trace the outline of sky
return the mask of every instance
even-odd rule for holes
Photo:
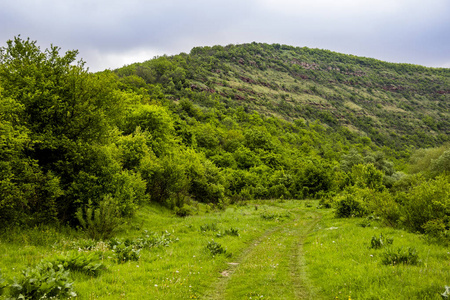
[[[416,64],[425,66],[450,68],[450,0],[225,0],[56,0],[0,0],[0,47],[6,46],[6,41],[19,35],[37,41],[42,50],[53,45],[61,47],[62,52],[77,49],[91,72],[118,68],[131,63],[145,61],[164,54],[171,55],[190,51],[192,47],[249,43],[253,42],[276,43],[294,46],[324,49],[342,53],[375,58],[386,61]]]

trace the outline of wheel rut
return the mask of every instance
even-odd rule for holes
[[[321,214],[317,212],[307,212],[309,213],[298,217],[294,220],[267,231],[249,245],[237,258],[230,261],[227,268],[221,272],[218,279],[210,291],[202,299],[240,299],[244,298],[285,299],[312,299],[313,295],[309,287],[307,274],[305,270],[305,264],[303,246],[305,239],[321,219]]]

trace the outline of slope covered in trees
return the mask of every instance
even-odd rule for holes
[[[132,215],[139,206],[151,201],[170,207],[180,216],[195,213],[195,203],[201,202],[220,207],[240,200],[279,198],[321,198],[323,206],[336,206],[341,216],[362,215],[375,212],[392,224],[402,222],[415,230],[434,230],[438,236],[449,227],[448,176],[448,147],[442,146],[433,161],[425,161],[419,152],[416,156],[416,176],[409,177],[398,171],[407,171],[406,161],[412,148],[438,146],[448,140],[449,70],[394,64],[317,50],[276,45],[257,44],[193,49],[190,53],[158,58],[112,71],[90,74],[81,62],[75,63],[77,52],[72,50],[61,56],[56,46],[43,51],[33,41],[18,38],[8,42],[0,55],[0,157],[0,212],[2,224],[33,224],[48,222],[80,225],[95,238],[108,238],[123,218]],[[414,207],[423,212],[424,199],[433,199],[436,207],[443,206],[447,210],[435,218],[431,210],[427,215],[413,216]],[[434,190],[424,191],[425,186],[433,186]]]
[[[413,145],[418,147],[433,146],[448,140],[448,135],[450,128],[449,101],[450,89],[450,69],[433,69],[415,65],[387,63],[373,59],[340,54],[329,51],[274,44],[250,44],[193,48],[190,54],[182,54],[171,57],[161,57],[142,63],[131,65],[116,71],[122,76],[134,74],[143,79],[146,84],[163,85],[165,93],[172,95],[173,99],[189,97],[189,92],[184,90],[201,91],[227,106],[242,106],[249,111],[255,110],[266,116],[277,116],[287,120],[301,119],[310,122],[318,119],[322,123],[335,128],[341,126],[367,136],[379,145],[386,145],[396,149],[400,149]],[[191,99],[201,105],[207,105],[207,99]]]

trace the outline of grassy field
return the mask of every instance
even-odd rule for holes
[[[306,271],[313,284],[324,299],[442,299],[440,295],[445,291],[445,286],[450,284],[450,249],[444,246],[428,243],[422,236],[383,226],[376,220],[370,220],[370,218],[336,219],[332,211],[328,211],[314,230],[306,239],[304,247],[307,266]],[[411,261],[400,263],[398,253],[405,254],[411,257],[407,249],[414,249],[417,256],[417,262]],[[379,241],[381,236],[384,243],[377,248],[372,247],[372,239]],[[384,264],[382,259],[397,258],[395,262]],[[389,238],[393,244],[388,243]]]
[[[112,241],[98,242],[87,239],[78,232],[69,229],[59,230],[47,227],[24,230],[15,230],[2,235],[0,246],[0,268],[4,278],[8,281],[20,278],[23,270],[44,260],[50,260],[56,256],[96,253],[106,268],[94,276],[78,271],[70,273],[77,299],[426,299],[440,299],[446,285],[450,284],[450,253],[448,248],[426,243],[420,236],[380,226],[376,220],[354,219],[334,219],[332,210],[316,209],[317,203],[313,201],[262,201],[228,207],[223,211],[204,212],[206,207],[200,206],[198,215],[181,218],[174,216],[169,210],[156,206],[143,207],[134,219]],[[382,265],[382,259],[389,250],[400,248],[415,247],[418,257],[415,265]],[[126,239],[130,243],[137,241],[152,241],[134,252],[127,262],[119,258],[119,248],[112,248],[113,243],[126,245]],[[394,239],[391,245],[384,245],[379,249],[370,249],[372,236]]]

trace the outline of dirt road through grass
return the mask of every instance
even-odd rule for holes
[[[207,294],[206,299],[315,299],[307,280],[304,264],[303,241],[319,221],[321,217],[320,212],[310,210],[301,212],[291,221],[286,221],[275,228],[266,232],[247,247],[239,257],[230,258],[229,267],[222,271],[213,289]]]

